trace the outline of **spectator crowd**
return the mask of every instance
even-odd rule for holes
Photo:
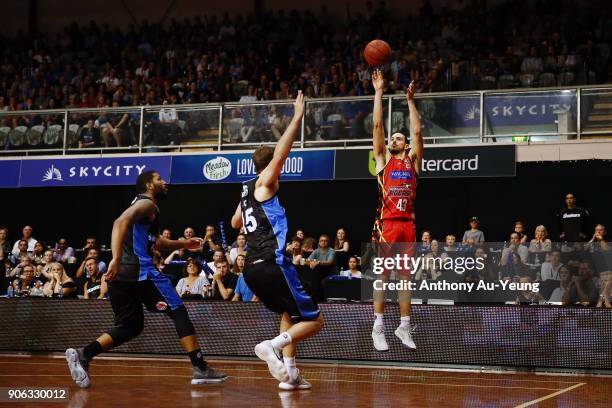
[[[451,232],[438,241],[429,230],[422,231],[420,242],[415,243],[415,254],[426,259],[440,259],[439,263],[425,262],[413,273],[415,281],[490,282],[508,281],[523,284],[537,282],[540,290],[515,293],[498,293],[493,297],[479,299],[459,296],[455,300],[462,302],[498,302],[510,301],[520,304],[541,304],[545,302],[612,307],[612,245],[608,242],[606,226],[597,223],[590,232],[591,222],[588,210],[576,205],[574,194],[568,193],[565,198],[566,206],[558,212],[556,229],[560,233],[553,243],[545,225],[537,225],[531,235],[522,221],[516,221],[505,243],[487,242],[478,217],[470,217],[468,228],[460,240]],[[99,245],[95,237],[87,237],[82,248],[75,251],[63,237],[52,247],[34,239],[32,226],[24,226],[21,237],[11,245],[7,228],[0,228],[0,277],[4,278],[1,290],[9,296],[36,296],[96,299],[105,299],[108,290],[105,276],[109,252]],[[248,250],[246,235],[242,231],[229,246],[224,230],[211,224],[203,229],[204,247],[200,250],[182,249],[166,253],[154,252],[154,259],[158,268],[175,282],[177,291],[184,299],[202,299],[244,301],[258,301],[247,285],[242,275]],[[319,301],[333,296],[325,287],[330,281],[343,282],[372,277],[371,253],[362,250],[355,242],[351,243],[344,228],[339,228],[333,238],[324,233],[317,238],[307,236],[305,229],[298,229],[287,242],[286,255],[295,266],[306,290]],[[476,258],[482,260],[482,266],[450,270],[441,267],[445,259]],[[188,239],[196,236],[196,229],[187,226],[179,239]],[[173,232],[164,228],[162,236],[172,238]]]
[[[300,88],[308,98],[373,95],[370,73],[362,57],[363,46],[373,38],[385,38],[394,50],[385,71],[388,91],[401,93],[412,79],[417,82],[419,92],[603,83],[608,79],[610,33],[607,16],[599,12],[605,5],[604,1],[586,3],[571,0],[507,1],[490,8],[484,0],[457,0],[435,10],[426,0],[416,15],[389,12],[383,0],[374,5],[370,0],[358,6],[347,3],[346,16],[333,15],[324,5],[319,11],[276,10],[254,15],[199,16],[179,21],[172,19],[168,24],[152,24],[146,21],[122,29],[94,21],[81,25],[74,22],[59,33],[0,34],[3,50],[0,66],[0,112],[66,108],[94,108],[235,101],[248,102],[291,99]],[[130,130],[131,114],[121,112],[95,117],[84,115],[73,120],[91,130],[79,140],[79,146],[129,146],[135,142]],[[24,116],[0,117],[3,127],[62,125],[63,115]],[[175,142],[184,125],[174,110],[154,112],[155,120],[171,133],[166,143]]]

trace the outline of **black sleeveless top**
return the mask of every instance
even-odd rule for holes
[[[90,300],[92,298],[96,298],[100,295],[102,279],[102,276],[99,272],[98,274],[95,278],[91,277],[88,279],[87,292],[89,296]]]
[[[282,265],[285,261],[285,246],[288,228],[284,209],[281,205],[277,195],[261,203],[255,199],[254,195],[257,178],[244,182],[240,204],[242,213],[243,222],[247,235],[247,243],[248,249],[246,259],[247,264],[259,260],[272,261]]]
[[[156,270],[153,260],[152,248],[159,234],[159,209],[155,205],[155,213],[136,222],[129,228],[123,243],[123,252],[121,262],[117,279],[124,281],[139,281],[146,280],[148,272]],[[133,205],[141,200],[153,200],[144,194],[140,194],[130,203]]]

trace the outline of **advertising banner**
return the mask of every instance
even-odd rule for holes
[[[176,184],[224,183],[231,183],[242,182],[255,177],[256,175],[251,153],[238,153],[232,154],[221,153],[217,154],[173,156],[171,183]],[[292,152],[287,159],[281,174],[281,181],[333,180],[334,174],[334,162],[335,152],[331,150],[316,150],[314,151],[306,151]]]
[[[29,187],[72,186],[112,185],[129,185],[134,184],[138,175],[145,171],[156,170],[165,180],[170,181],[171,157],[167,156],[135,156],[131,157],[115,157],[69,158],[22,160],[20,187]]]
[[[516,145],[502,145],[500,146],[475,146],[446,148],[426,147],[421,169],[419,176],[425,178],[482,177],[514,177],[516,172]],[[375,163],[372,150],[361,149],[337,151],[335,177],[337,179],[361,179],[375,177]]]
[[[19,186],[19,180],[21,160],[0,160],[0,188],[14,188]]]

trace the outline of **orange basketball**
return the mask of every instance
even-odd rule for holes
[[[382,40],[376,39],[367,44],[364,50],[364,57],[367,63],[372,67],[378,67],[384,65],[388,60],[391,54],[391,49],[388,43]]]

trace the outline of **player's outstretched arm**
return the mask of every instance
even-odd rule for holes
[[[196,251],[201,250],[204,242],[202,238],[197,237],[193,237],[189,239],[181,240],[171,240],[161,236],[156,239],[155,245],[156,250],[164,250],[173,251],[179,249],[188,249],[192,251]]]
[[[383,118],[383,111],[382,98],[384,91],[384,78],[382,72],[376,69],[372,75],[372,81],[375,91],[375,95],[373,113],[373,150],[376,163],[376,171],[379,172],[386,165],[386,156],[385,133]]]
[[[406,95],[409,111],[410,122],[412,137],[411,144],[410,157],[417,171],[420,173],[421,163],[423,156],[424,145],[421,128],[420,117],[419,113],[418,113],[414,99],[414,95],[416,91],[416,86],[413,80],[408,87]]]
[[[301,122],[304,112],[304,98],[302,91],[298,91],[298,95],[294,104],[294,115],[289,125],[275,147],[273,158],[266,168],[262,171],[260,177],[261,183],[265,186],[271,186],[277,183],[283,166],[289,154],[296,136],[301,126]]]
[[[239,229],[243,226],[243,222],[242,218],[241,207],[239,203],[234,214],[231,220],[231,224],[234,229]]]

